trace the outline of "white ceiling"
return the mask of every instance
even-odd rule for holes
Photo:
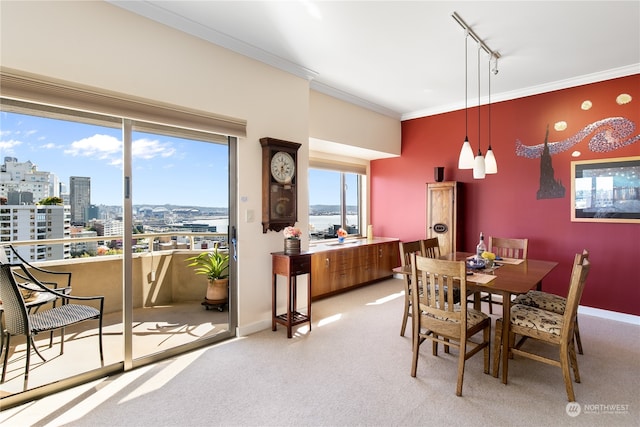
[[[488,56],[483,50],[480,56],[480,99],[486,103],[490,76],[492,102],[520,97],[640,72],[640,1],[321,1],[304,0],[292,1],[126,1],[114,0],[110,3],[311,80],[312,88],[399,119],[407,119],[465,108],[465,31],[451,16],[455,11],[491,50],[499,54],[498,75],[490,74]],[[468,38],[468,105],[478,104],[478,50],[476,42]]]

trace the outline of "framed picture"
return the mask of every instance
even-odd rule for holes
[[[640,223],[640,156],[632,157],[578,161],[571,161],[571,221]]]

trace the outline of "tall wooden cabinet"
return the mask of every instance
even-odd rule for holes
[[[426,208],[427,218],[426,222],[427,226],[426,234],[427,238],[437,237],[439,242],[440,250],[442,255],[462,250],[463,222],[461,206],[462,194],[462,185],[454,181],[445,182],[427,183],[427,206]]]

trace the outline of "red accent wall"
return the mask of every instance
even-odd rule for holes
[[[544,143],[547,125],[549,129],[549,142],[564,140],[574,135],[588,125],[605,118],[624,117],[636,124],[631,137],[640,135],[640,74],[498,103],[491,104],[491,142],[498,164],[498,175],[488,175],[484,180],[473,180],[472,170],[457,170],[458,157],[465,135],[465,110],[404,121],[402,125],[402,150],[401,157],[371,161],[371,214],[375,235],[410,240],[426,238],[426,183],[434,181],[434,166],[445,166],[445,180],[463,182],[464,192],[463,208],[466,233],[460,251],[474,251],[481,230],[486,236],[529,237],[529,258],[555,260],[561,263],[543,282],[543,290],[566,296],[574,254],[585,248],[589,250],[592,267],[580,305],[640,316],[640,224],[572,222],[570,213],[571,195],[571,161],[634,156],[640,155],[640,141],[608,152],[593,152],[588,148],[593,132],[564,152],[551,155],[555,178],[560,179],[566,190],[564,198],[537,200],[540,174],[540,158],[531,159],[515,155],[516,139],[528,146]],[[478,148],[478,106],[469,109],[469,139],[476,153]],[[481,106],[481,149],[485,154],[488,146],[488,106]],[[624,105],[617,105],[616,98],[621,92],[631,95],[633,101]],[[565,120],[567,127],[564,131],[554,131],[554,123]],[[581,103],[589,99],[593,106],[588,110],[581,110]],[[578,158],[571,157],[575,150],[582,152]]]

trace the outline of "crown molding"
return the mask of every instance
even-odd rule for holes
[[[310,88],[324,94],[344,101],[370,110],[389,117],[400,120],[402,115],[398,112],[358,97],[349,93],[339,90],[317,80],[310,81]]]
[[[631,65],[567,79],[529,87],[514,91],[491,94],[492,103],[497,102],[511,100],[544,93],[598,82],[623,77],[640,73],[640,63]],[[459,110],[464,108],[464,103],[461,102],[417,111],[403,114],[400,121],[430,116],[434,115]],[[477,98],[474,100],[470,99],[470,105],[477,105]],[[486,103],[486,96],[484,96],[485,101],[480,104]]]
[[[110,4],[148,18],[175,29],[210,42],[239,54],[243,55],[307,80],[311,80],[317,77],[319,73],[275,55],[223,33],[212,29],[192,20],[187,19],[161,7],[159,3],[150,3],[142,1],[105,0]]]

